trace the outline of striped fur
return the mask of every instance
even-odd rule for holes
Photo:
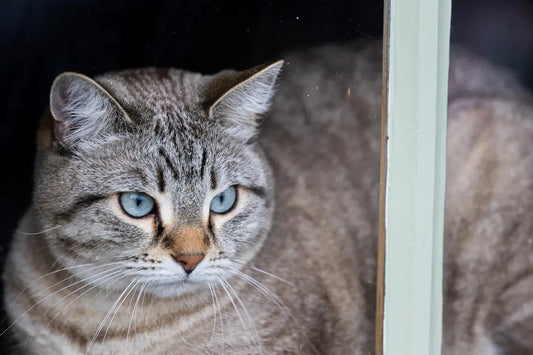
[[[144,69],[105,74],[92,81],[77,74],[63,74],[59,99],[51,102],[52,117],[46,116],[40,132],[34,203],[18,227],[34,235],[15,234],[5,271],[5,301],[14,333],[21,344],[16,353],[49,354],[220,354],[290,353],[313,354],[368,354],[373,348],[381,67],[379,45],[327,46],[288,56],[277,95],[257,141],[259,117],[268,108],[281,62],[243,72],[225,71],[211,77],[173,69]],[[533,294],[533,149],[533,107],[530,97],[510,76],[460,52],[451,60],[446,221],[446,260],[443,353],[448,354],[532,354]],[[143,191],[157,200],[157,209],[147,218],[133,219],[121,212],[117,192]],[[230,185],[239,185],[237,206],[226,215],[209,215],[209,201]],[[75,114],[61,115],[61,106],[68,105],[69,81],[93,91],[86,110],[78,99],[75,108],[85,113],[79,124]],[[189,277],[172,256],[173,250],[207,254]],[[86,113],[95,107],[110,107],[114,114],[92,116]],[[92,119],[105,120],[85,128],[78,126]]]

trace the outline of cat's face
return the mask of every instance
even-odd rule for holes
[[[162,297],[169,297],[189,292],[229,277],[256,254],[269,230],[273,204],[273,183],[270,169],[259,147],[252,140],[256,133],[257,115],[266,111],[281,62],[246,74],[223,72],[211,78],[178,71],[170,71],[165,74],[150,70],[126,72],[98,78],[103,87],[87,78],[74,74],[61,75],[53,85],[51,97],[51,110],[55,124],[55,142],[43,149],[37,171],[35,202],[44,228],[50,228],[46,242],[57,261],[90,284],[100,287],[121,289],[140,284],[147,285],[146,292]]]

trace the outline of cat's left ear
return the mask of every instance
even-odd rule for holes
[[[215,93],[216,98],[209,108],[209,116],[219,121],[235,136],[245,140],[249,140],[257,134],[257,129],[261,115],[268,111],[273,96],[275,91],[275,84],[283,63],[283,59],[275,62],[259,66],[242,72],[224,71],[215,75],[210,87],[210,91]]]

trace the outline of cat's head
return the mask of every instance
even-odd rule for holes
[[[44,125],[40,132],[36,179],[35,204],[42,227],[49,230],[45,241],[56,261],[96,286],[120,288],[135,282],[150,284],[145,291],[161,297],[178,295],[230,276],[257,253],[270,227],[273,205],[273,179],[269,165],[255,140],[261,115],[267,111],[274,92],[274,85],[282,65],[281,61],[242,72],[224,71],[210,77],[179,70],[144,69],[105,74],[93,80],[80,74],[64,73],[56,78],[51,89],[49,125]]]

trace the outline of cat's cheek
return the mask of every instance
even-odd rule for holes
[[[108,199],[109,208],[115,215],[118,219],[125,223],[133,225],[139,228],[147,234],[152,235],[156,232],[156,227],[153,216],[148,216],[144,218],[133,218],[126,215],[119,204],[119,200],[115,196]]]

